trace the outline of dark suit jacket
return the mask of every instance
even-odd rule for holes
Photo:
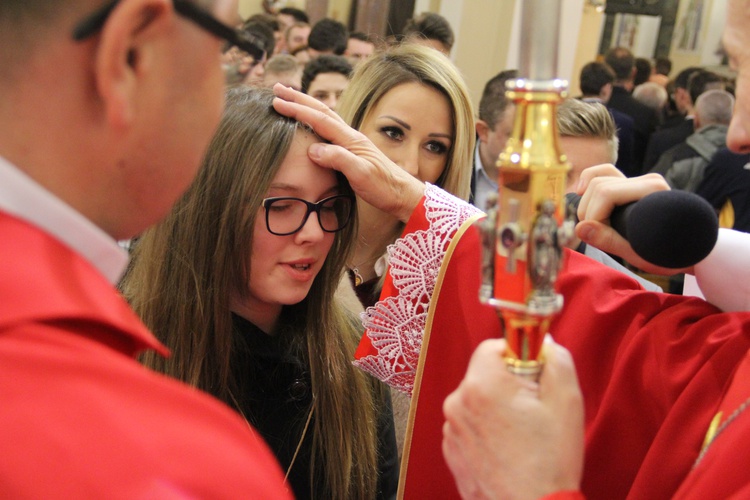
[[[616,86],[612,89],[612,94],[608,102],[608,107],[626,114],[633,118],[634,124],[634,143],[633,152],[634,164],[638,172],[642,171],[642,167],[649,138],[659,124],[659,117],[656,111],[633,98],[624,88]]]
[[[750,163],[750,154],[734,154],[724,147],[716,153],[712,160],[706,168],[703,180],[696,191],[697,194],[703,197],[718,211],[723,208],[727,201],[731,202],[734,213],[734,220],[733,229],[745,232],[750,232],[750,169],[747,168]]]
[[[671,127],[662,129],[655,132],[651,136],[644,160],[642,172],[644,173],[650,171],[657,163],[661,155],[669,149],[685,141],[688,137],[694,133],[694,122],[692,118],[686,118],[679,124]]]
[[[628,177],[635,176],[639,174],[638,166],[635,162],[634,154],[635,130],[635,126],[633,118],[626,114],[615,109],[609,109],[615,123],[619,142],[618,149],[618,158],[615,166]]]

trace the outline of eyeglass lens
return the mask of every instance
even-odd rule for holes
[[[310,203],[304,200],[296,198],[280,198],[269,200],[266,204],[266,219],[269,231],[274,234],[283,235],[295,233],[303,227],[312,212],[317,212],[320,226],[325,232],[335,232],[344,228],[349,221],[352,208],[352,199],[347,196],[336,196],[322,200],[317,203]]]

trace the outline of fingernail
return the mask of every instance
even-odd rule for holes
[[[325,145],[318,143],[314,143],[309,147],[308,152],[311,159],[316,160],[320,159],[324,151]]]

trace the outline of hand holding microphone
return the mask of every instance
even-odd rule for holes
[[[583,194],[578,205],[578,217],[581,221],[576,228],[576,234],[581,240],[606,252],[617,255],[644,271],[667,275],[679,272],[689,272],[693,265],[705,258],[714,246],[718,235],[718,221],[712,207],[701,198],[694,194],[680,191],[671,191],[661,175],[653,174],[632,178],[602,176],[598,166],[582,171],[578,192]]]

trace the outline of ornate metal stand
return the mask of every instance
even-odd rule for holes
[[[573,236],[574,222],[565,220],[564,191],[569,167],[560,151],[556,123],[556,110],[566,93],[567,82],[549,77],[556,71],[556,37],[558,16],[548,11],[560,11],[556,1],[526,0],[524,4],[523,20],[524,28],[544,33],[538,37],[526,36],[522,45],[521,74],[530,74],[534,79],[521,78],[508,83],[507,97],[515,103],[516,111],[512,136],[498,159],[499,175],[498,196],[491,199],[487,218],[480,225],[484,244],[483,267],[483,281],[480,291],[480,300],[496,308],[501,319],[508,346],[504,358],[509,370],[521,376],[537,379],[542,367],[541,349],[550,321],[562,307],[562,296],[555,292],[554,286],[561,265],[562,249]],[[543,7],[546,11],[543,17],[534,14]]]

